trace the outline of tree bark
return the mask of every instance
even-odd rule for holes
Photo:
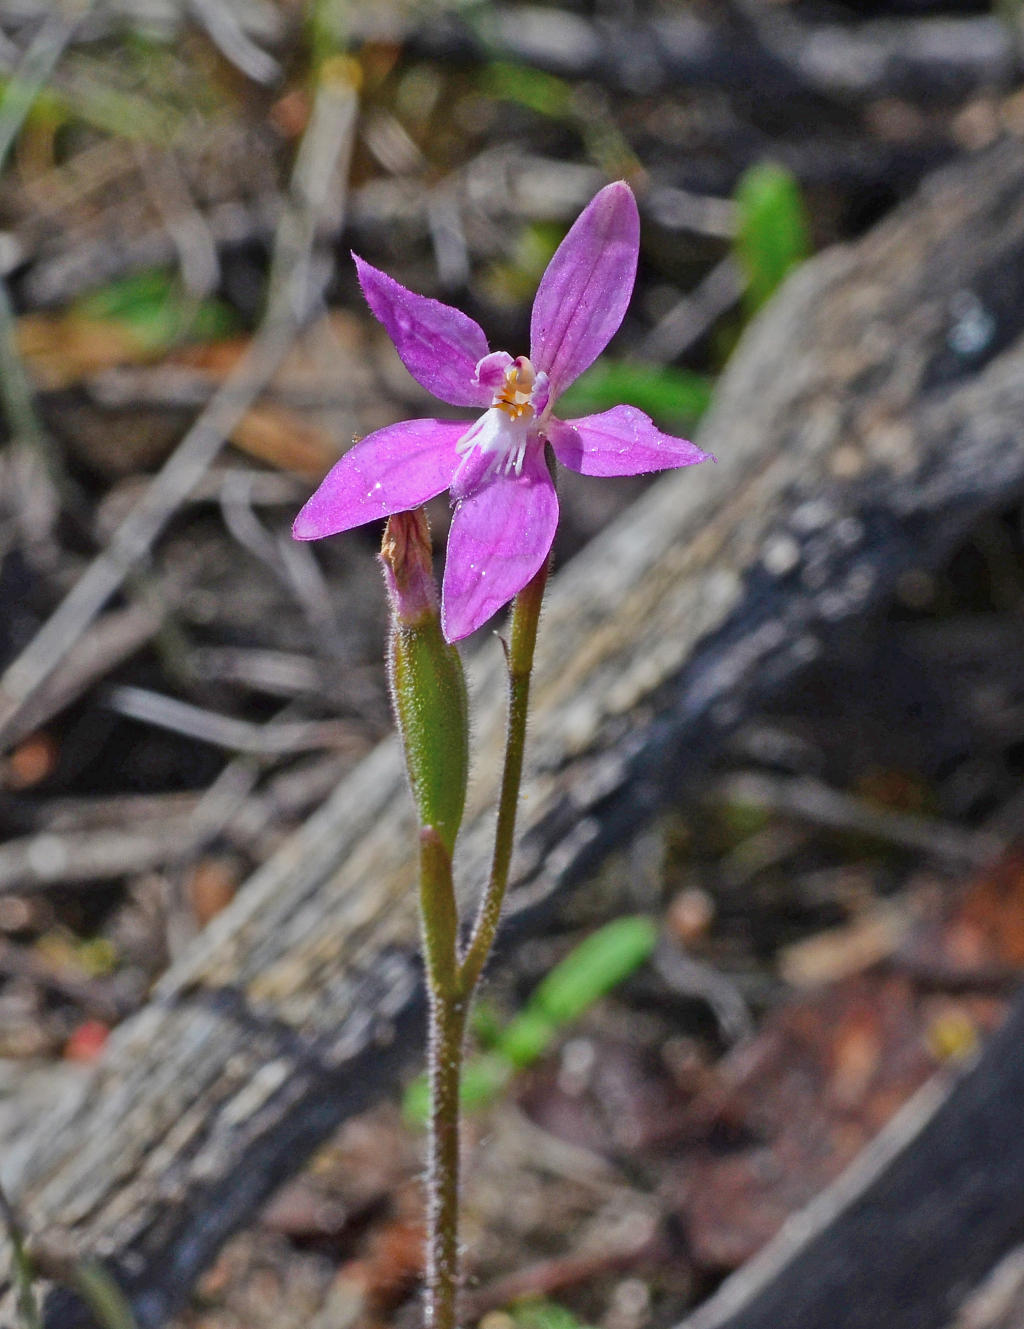
[[[1024,489],[1024,157],[1015,141],[937,175],[905,207],[857,244],[829,251],[799,270],[743,337],[699,440],[719,461],[668,475],[554,578],[542,623],[509,931],[521,934],[695,774],[744,718],[814,660],[835,634],[885,600],[905,571],[940,561],[979,513],[1017,500]],[[157,1327],[180,1305],[223,1241],[341,1120],[387,1090],[423,1033],[414,897],[414,826],[396,746],[389,740],[372,753],[164,977],[146,1008],[117,1030],[96,1074],[7,1152],[3,1178],[34,1232],[57,1228],[79,1249],[104,1259],[129,1292],[142,1329]],[[491,642],[472,663],[477,755],[458,857],[461,895],[467,904],[484,881],[504,722],[501,650]],[[46,1306],[47,1325],[70,1329],[81,1315],[66,1294],[52,1293]]]

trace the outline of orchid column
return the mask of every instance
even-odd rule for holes
[[[382,553],[392,608],[390,667],[392,698],[420,824],[420,894],[431,1016],[430,1067],[432,1100],[428,1208],[427,1324],[433,1329],[455,1329],[458,1285],[458,1094],[464,1034],[470,1004],[494,940],[511,865],[535,641],[559,507],[547,456],[584,475],[632,475],[701,462],[707,456],[691,443],[661,433],[647,416],[630,405],[567,422],[552,414],[558,396],[594,361],[620,326],[632,293],[639,251],[639,216],[630,186],[618,181],[599,192],[568,233],[541,280],[532,312],[530,358],[489,350],[483,331],[467,314],[412,292],[356,257],[362,291],[414,378],[443,402],[484,411],[475,422],[423,419],[388,426],[357,443],[338,463],[299,514],[293,529],[297,539],[318,539],[382,517],[390,517]],[[509,720],[491,874],[463,947],[451,879],[451,862],[465,798],[468,734],[461,667],[454,647],[515,597],[508,643]],[[430,547],[421,505],[447,489],[454,506],[439,610],[430,568]]]

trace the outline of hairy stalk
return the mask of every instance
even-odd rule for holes
[[[455,1329],[457,1322],[457,1301],[459,1285],[459,1213],[460,1119],[459,1102],[466,1003],[457,997],[431,994],[430,1064],[431,1114],[428,1184],[429,1205],[428,1224],[426,1329]]]
[[[427,1178],[428,1218],[425,1322],[428,1329],[456,1329],[459,1280],[459,1242],[460,1086],[467,1003],[459,991],[457,968],[457,920],[449,853],[436,832],[428,827],[421,832],[420,851],[421,903],[430,1006],[429,1061],[431,1112]]]
[[[460,988],[467,998],[472,994],[493,944],[499,921],[510,869],[525,745],[530,684],[540,611],[549,570],[549,560],[545,560],[540,570],[515,599],[507,656],[509,704],[505,760],[499,802],[491,873],[459,971]]]

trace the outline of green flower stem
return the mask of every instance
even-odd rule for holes
[[[427,1329],[456,1329],[459,1280],[459,1235],[460,1085],[468,1003],[461,994],[457,966],[457,919],[450,855],[434,829],[427,826],[420,834],[420,891],[430,1008],[429,1063],[431,1106],[427,1182],[428,1214],[425,1322]]]
[[[491,949],[499,921],[511,864],[525,744],[531,675],[541,606],[551,561],[546,559],[540,570],[515,599],[507,656],[509,703],[505,761],[498,809],[492,870],[459,971],[460,989],[468,998],[475,987]]]

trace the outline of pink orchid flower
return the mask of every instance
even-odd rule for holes
[[[418,506],[448,489],[454,505],[443,584],[442,625],[447,641],[456,642],[474,632],[531,580],[549,554],[558,522],[558,500],[545,458],[545,442],[562,464],[586,476],[627,476],[698,463],[708,456],[691,443],[662,433],[645,414],[628,404],[581,419],[562,421],[551,412],[557,397],[598,357],[620,326],[633,291],[639,250],[639,216],[633,193],[624,181],[603,188],[579,217],[555,253],[539,285],[532,311],[530,358],[489,351],[484,331],[464,312],[412,292],[354,255],[360,282],[371,310],[385,327],[411,375],[438,398],[456,406],[485,408],[475,423],[436,419],[410,420],[380,429],[359,441],[338,462],[297,516],[292,533],[299,540],[317,539]]]

